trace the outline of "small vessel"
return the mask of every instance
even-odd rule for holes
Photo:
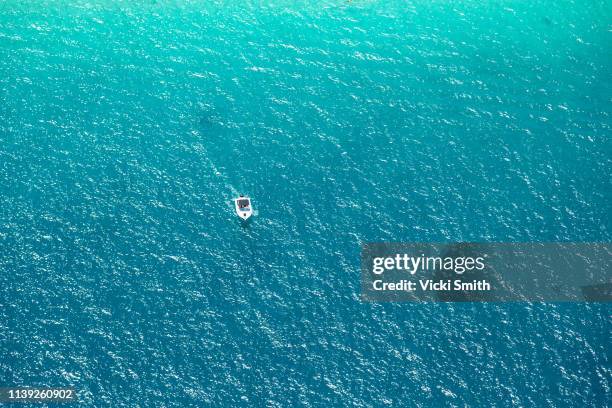
[[[240,195],[239,198],[234,199],[235,205],[235,209],[238,216],[244,220],[246,220],[252,216],[253,212],[250,198]]]

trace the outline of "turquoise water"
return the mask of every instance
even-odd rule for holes
[[[0,385],[75,386],[84,406],[603,406],[611,400],[609,305],[362,304],[359,300],[359,254],[362,241],[611,241],[611,219],[611,6],[605,2],[362,2],[216,2],[10,2],[0,6]],[[252,196],[257,215],[245,226],[235,217],[230,200],[239,192]]]

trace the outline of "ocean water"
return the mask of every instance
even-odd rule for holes
[[[335,1],[316,2],[81,1],[6,1],[0,3],[0,386],[73,386],[79,391],[80,406],[110,407],[247,406],[422,406],[608,406],[611,400],[610,304],[365,304],[359,300],[359,255],[361,242],[447,241],[514,242],[548,241],[609,242],[612,235],[611,43],[612,6],[606,1]],[[236,218],[229,200],[238,193],[251,195],[257,214],[246,226]]]

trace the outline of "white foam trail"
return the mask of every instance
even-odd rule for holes
[[[201,145],[200,150],[203,156],[203,160],[208,164],[208,166],[216,176],[224,180],[225,191],[222,192],[224,199],[225,197],[226,205],[230,208],[234,208],[233,199],[239,196],[240,192],[230,183],[228,176],[222,173],[212,160],[211,160],[205,147]],[[227,192],[228,189],[231,193],[231,194]]]

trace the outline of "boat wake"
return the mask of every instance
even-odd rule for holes
[[[199,150],[202,154],[202,161],[206,163],[208,167],[214,175],[221,179],[224,187],[221,192],[222,196],[227,207],[233,210],[235,208],[235,204],[234,199],[242,194],[231,182],[229,176],[223,173],[220,169],[210,158],[206,149],[202,145]],[[253,209],[252,214],[257,216],[259,214],[258,210]]]

